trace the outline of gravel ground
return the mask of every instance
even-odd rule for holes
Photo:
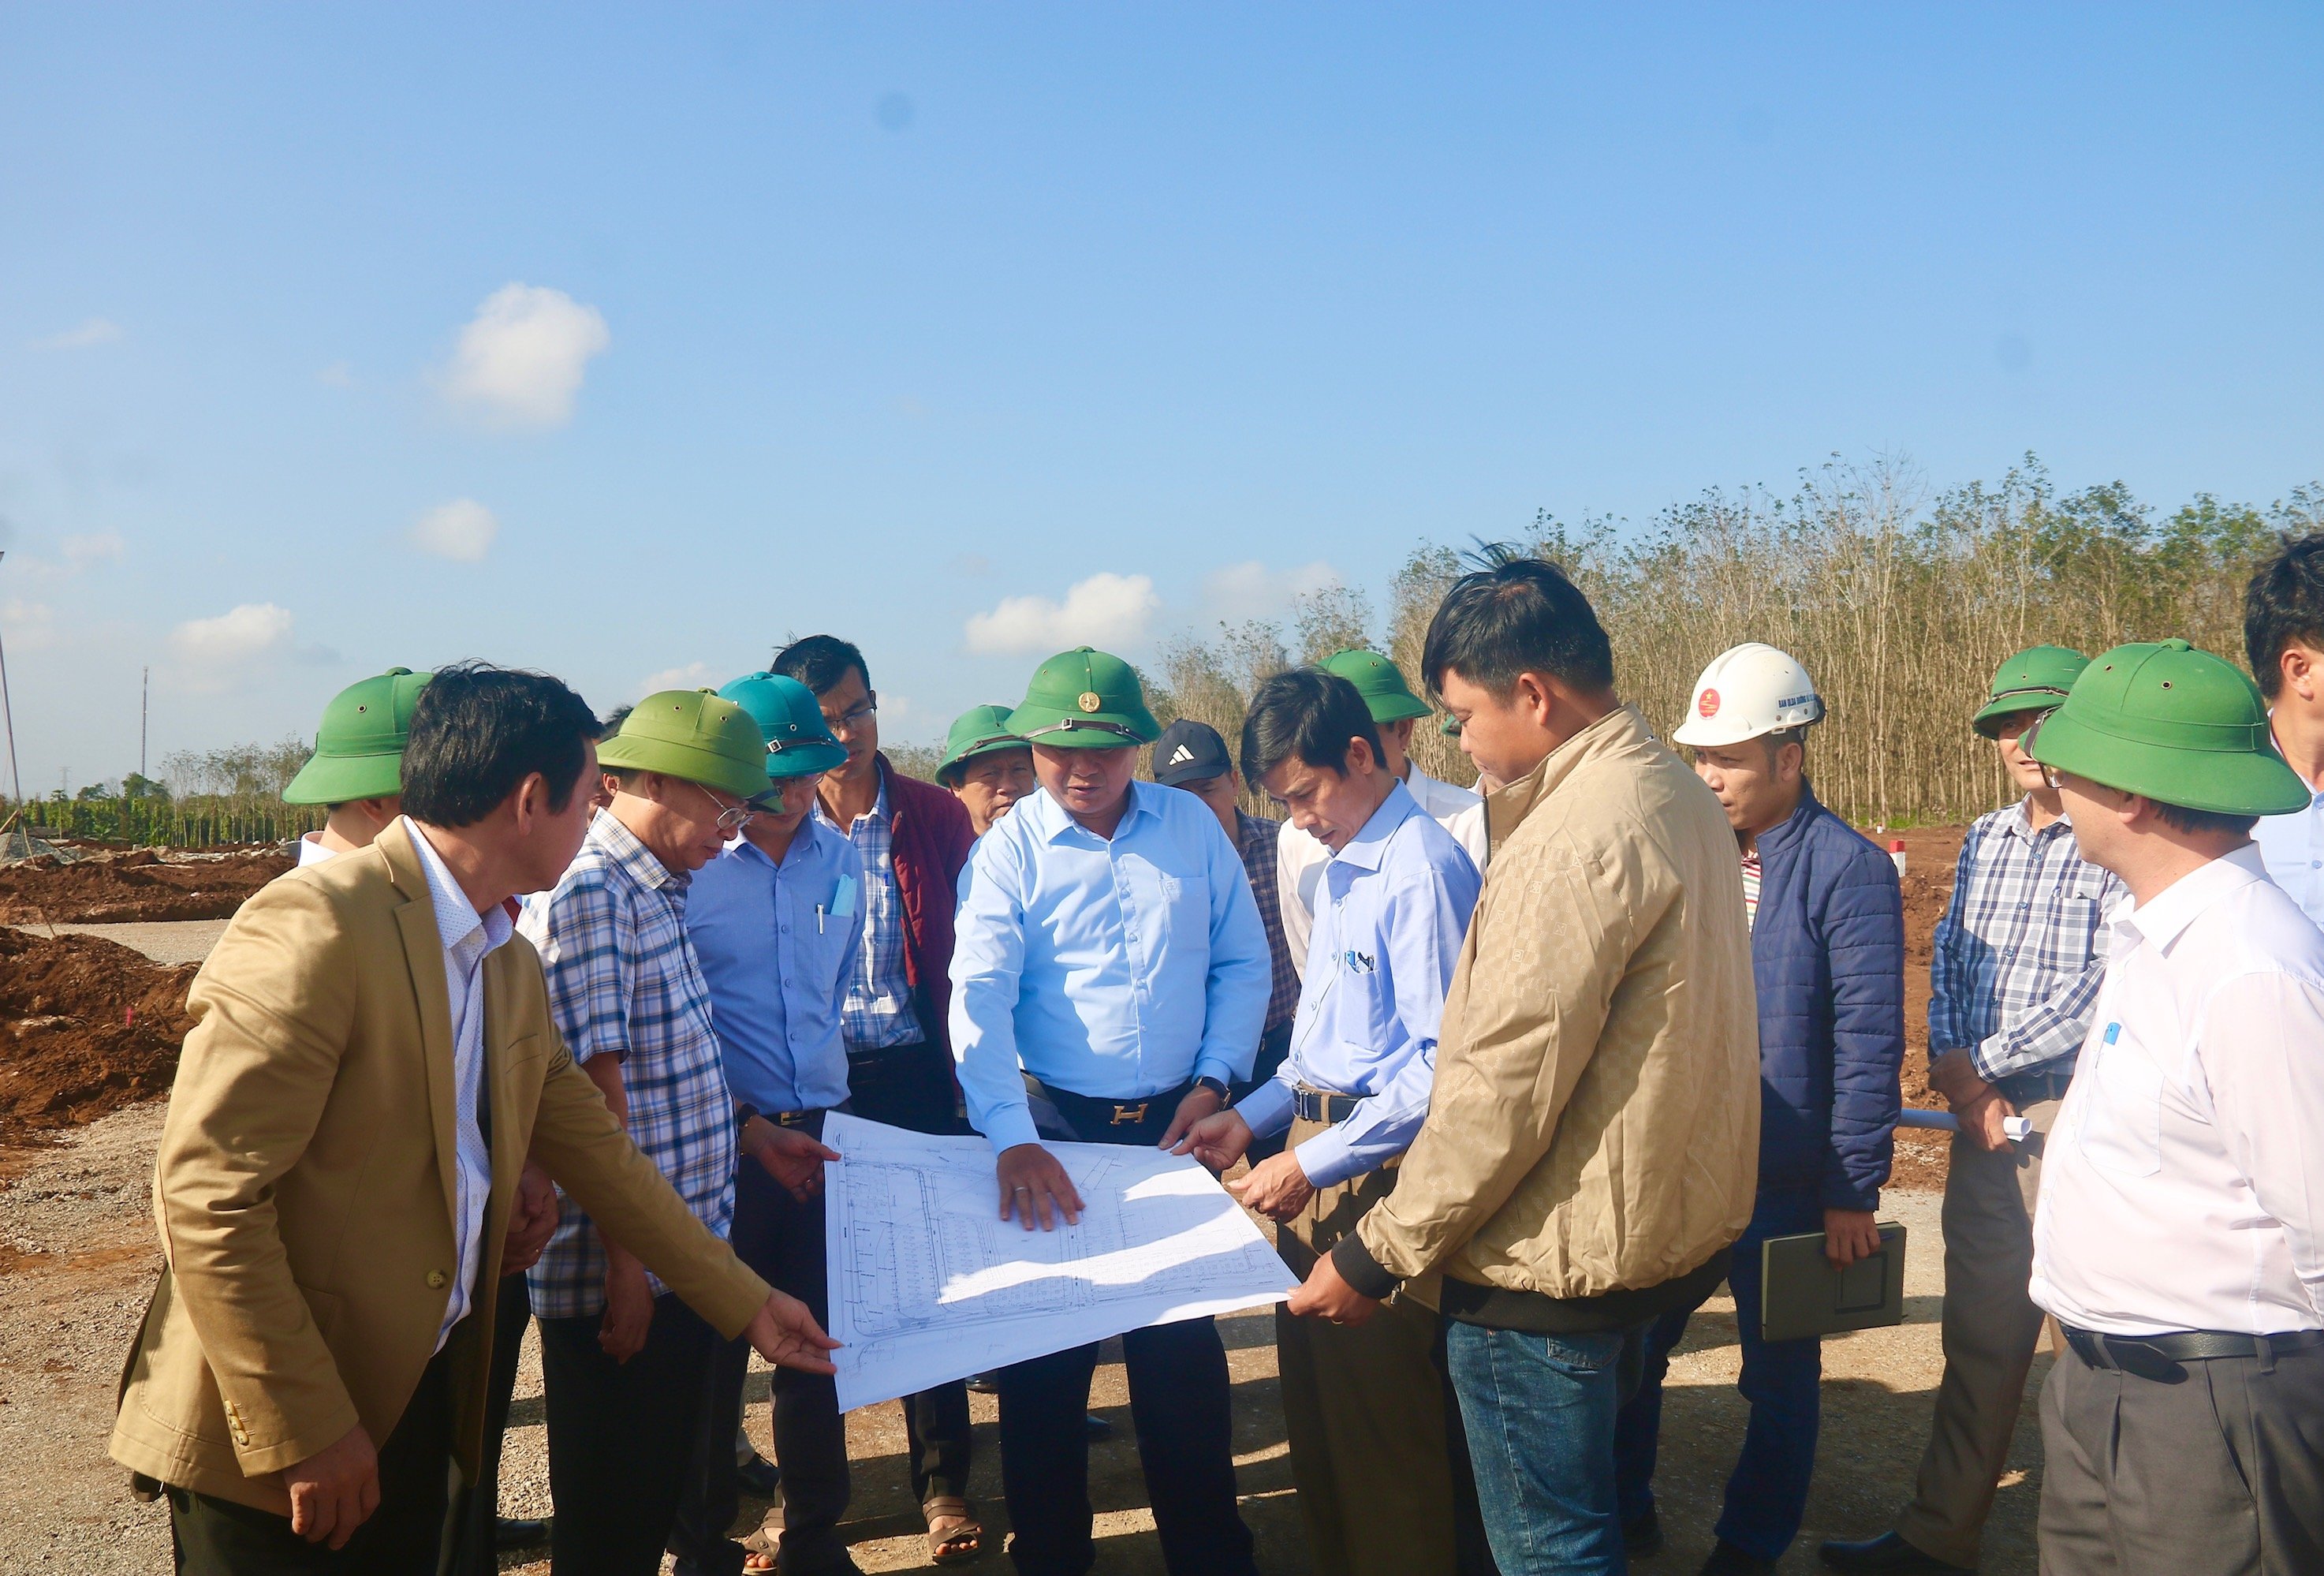
[[[104,1456],[119,1366],[156,1268],[147,1185],[162,1108],[158,1103],[118,1112],[52,1147],[0,1152],[0,1282],[9,1312],[0,1332],[0,1571],[164,1572],[170,1565],[166,1516],[127,1497],[123,1473]],[[1877,1532],[1908,1494],[1941,1366],[1935,1326],[1942,1282],[1936,1197],[1900,1192],[1882,1212],[1909,1227],[1908,1323],[1826,1343],[1822,1449],[1805,1532],[1783,1569],[1813,1571],[1816,1538]],[[1742,1424],[1732,1304],[1722,1295],[1700,1314],[1672,1368],[1659,1487],[1670,1548],[1638,1568],[1645,1572],[1690,1572],[1703,1555]],[[1263,1570],[1306,1571],[1282,1432],[1269,1317],[1224,1321],[1236,1392],[1236,1442],[1245,1515],[1259,1536]],[[868,1571],[923,1569],[925,1549],[905,1479],[899,1414],[887,1405],[850,1417],[851,1452],[858,1465],[852,1518],[857,1559]],[[1161,1566],[1137,1463],[1120,1367],[1101,1367],[1092,1405],[1117,1424],[1116,1439],[1093,1447],[1093,1497],[1100,1506],[1101,1573],[1159,1572]],[[2012,1460],[1987,1538],[1985,1571],[2032,1573],[2039,1453],[2030,1390]],[[529,1350],[507,1445],[503,1507],[512,1515],[549,1510],[537,1356]],[[998,1541],[1001,1516],[991,1398],[978,1396],[975,1488]],[[765,1374],[753,1374],[751,1432],[766,1449]],[[503,1569],[546,1573],[548,1562],[509,1556]]]
[[[100,937],[135,950],[161,964],[200,963],[206,959],[229,922],[224,919],[143,922],[24,924],[14,927],[37,935],[77,933]]]

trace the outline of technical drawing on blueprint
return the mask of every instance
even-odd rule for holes
[[[1028,1232],[999,1216],[993,1152],[983,1138],[926,1136],[835,1112],[827,1117],[823,1140],[844,1157],[826,1170],[827,1268],[839,1405],[847,1410],[915,1393],[934,1385],[1153,1324],[1259,1306],[1286,1298],[1296,1283],[1251,1219],[1198,1162],[1147,1147],[1064,1143],[1047,1145],[1072,1176],[1085,1205],[1079,1224]]]

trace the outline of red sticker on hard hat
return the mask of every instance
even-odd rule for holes
[[[1715,689],[1705,688],[1700,694],[1697,702],[1698,714],[1704,718],[1711,718],[1716,715],[1720,706],[1720,697]]]

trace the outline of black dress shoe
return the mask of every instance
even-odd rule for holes
[[[1700,1570],[1700,1576],[1774,1576],[1778,1569],[1777,1562],[1751,1554],[1721,1539]]]
[[[1958,1576],[1977,1570],[1940,1561],[1904,1541],[1897,1533],[1892,1531],[1873,1538],[1861,1540],[1828,1540],[1820,1546],[1819,1554],[1824,1565],[1847,1572],[1904,1573],[1908,1576]]]
[[[1646,1556],[1659,1551],[1665,1544],[1665,1537],[1659,1525],[1657,1506],[1651,1506],[1635,1519],[1624,1523],[1622,1530],[1627,1554],[1635,1557]]]
[[[738,1463],[735,1470],[737,1480],[748,1494],[761,1499],[772,1499],[780,1483],[780,1469],[754,1452],[748,1460]]]
[[[541,1546],[549,1542],[550,1522],[546,1518],[519,1518],[500,1516],[495,1518],[494,1543],[497,1550],[519,1550]]]

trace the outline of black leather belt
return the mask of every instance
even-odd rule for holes
[[[2061,1099],[2071,1083],[2072,1070],[2048,1071],[2038,1071],[2007,1075],[1993,1081],[1992,1086],[2020,1108],[2037,1102]]]
[[[1360,1102],[1360,1098],[1296,1086],[1294,1091],[1294,1114],[1299,1119],[1333,1125],[1351,1117]]]
[[[2161,1383],[2179,1383],[2186,1377],[2184,1363],[2230,1358],[2257,1358],[2263,1372],[2271,1370],[2278,1356],[2324,1346],[2324,1330],[2298,1330],[2268,1335],[2218,1331],[2183,1331],[2136,1337],[2107,1334],[2061,1324],[2070,1349],[2090,1367],[2124,1372]]]

